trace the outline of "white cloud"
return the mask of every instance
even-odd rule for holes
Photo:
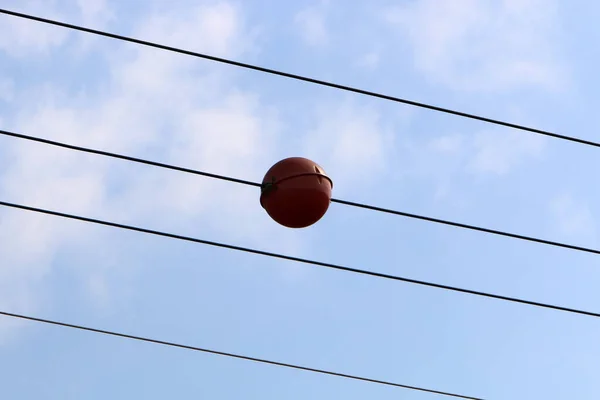
[[[599,240],[597,228],[594,215],[588,204],[580,199],[576,199],[572,194],[563,194],[557,196],[550,202],[549,209],[555,229],[562,235],[577,241],[588,241],[593,243],[595,247]]]
[[[136,155],[152,149],[150,158],[185,166],[259,181],[262,177],[265,160],[272,160],[273,145],[277,143],[277,115],[251,94],[236,90],[224,68],[187,57],[129,45],[107,49],[97,47],[109,61],[110,77],[98,83],[103,88],[93,97],[86,95],[74,96],[47,83],[15,94],[15,103],[20,106],[19,113],[3,121],[16,131],[81,145]],[[143,225],[160,224],[162,229],[207,237],[207,231],[225,241],[263,247],[266,240],[280,251],[294,253],[299,250],[298,233],[281,234],[281,228],[270,221],[258,203],[259,191],[254,187],[245,191],[237,186],[187,174],[158,170],[152,167],[125,167],[122,162],[21,141],[7,141],[6,150],[14,161],[0,177],[0,194],[3,199],[78,214]],[[96,235],[110,235],[103,230],[92,232],[86,225],[2,208],[0,212],[0,246],[1,306],[17,310],[31,310],[38,306],[36,287],[50,270],[55,256],[66,246],[78,246],[80,251],[93,250]],[[191,48],[225,56],[240,55],[252,48],[251,34],[244,28],[239,9],[221,1],[210,6],[203,5],[183,15],[171,13],[152,17],[135,30],[138,36],[151,39],[163,38]],[[89,282],[90,293],[101,305],[110,291],[110,283],[101,275],[92,274]],[[20,35],[21,31],[12,31],[7,40]],[[120,185],[119,191],[110,191],[111,183]],[[5,286],[16,290],[2,290]]]
[[[466,159],[470,143],[468,135],[454,133],[444,135],[426,139],[418,139],[407,136],[402,136],[394,161],[396,174],[404,179],[415,180],[421,183],[427,182],[427,186],[434,188],[434,200],[443,200],[447,204],[456,186],[456,176],[464,172]]]
[[[66,28],[54,26],[40,22],[7,15],[0,15],[3,24],[7,32],[12,34],[0,36],[0,50],[6,52],[8,56],[23,58],[31,56],[51,55],[55,49],[64,45],[70,37],[76,38],[76,46],[81,50],[89,49],[92,44],[99,39],[93,35],[79,33],[75,34]],[[33,0],[25,2],[14,2],[10,1],[5,5],[8,9],[45,18],[74,23],[78,23],[98,29],[102,29],[114,17],[113,13],[106,0],[72,0],[59,2],[51,0],[45,1]],[[79,13],[72,13],[63,11],[73,5]]]
[[[411,149],[417,159],[428,160],[417,164],[416,170],[420,173],[443,171],[465,172],[478,175],[492,175],[499,176],[508,174],[528,161],[540,159],[547,142],[545,138],[521,131],[501,129],[493,129],[493,130],[479,131],[473,134],[453,133],[436,137],[423,142],[414,144]]]
[[[385,9],[385,19],[400,31],[409,41],[413,49],[416,67],[431,80],[457,90],[500,91],[533,86],[549,89],[560,89],[566,84],[565,67],[558,57],[559,47],[560,25],[558,21],[558,3],[554,0],[458,0],[452,1],[421,0]]]
[[[468,166],[470,171],[479,174],[485,174],[490,173],[498,175],[503,175],[508,173],[515,167],[527,160],[536,159],[540,158],[547,142],[545,138],[526,132],[506,129],[500,130],[493,130],[480,132],[475,135],[473,141],[473,156]]]
[[[376,68],[379,64],[380,60],[380,55],[379,51],[372,51],[363,55],[358,61],[358,66],[363,67],[368,69],[372,69]]]
[[[0,18],[2,25],[2,35],[0,35],[0,51],[6,52],[8,56],[21,58],[33,55],[44,55],[48,56],[54,49],[64,44],[68,37],[69,33],[66,29],[52,26],[35,21],[31,21],[16,17],[3,14]],[[64,15],[55,11],[53,2],[48,2],[35,1],[27,3],[27,7],[19,8],[19,11],[36,15],[43,16],[47,18],[60,19]]]
[[[314,128],[307,132],[305,143],[305,154],[320,164],[333,179],[336,192],[340,195],[354,189],[362,183],[366,183],[387,166],[387,159],[393,146],[393,134],[384,127],[378,112],[372,108],[358,105],[348,101],[335,104],[317,104],[318,111]]]
[[[463,135],[454,134],[450,134],[445,136],[441,136],[433,139],[427,144],[434,152],[448,154],[454,154],[459,153],[465,141]]]
[[[302,10],[295,15],[294,21],[300,32],[299,32],[303,40],[308,44],[312,46],[322,46],[328,43],[329,37],[326,25],[326,21],[325,12],[322,8],[322,6],[312,6]]]
[[[109,285],[104,274],[97,272],[93,272],[87,277],[86,288],[93,299],[96,305],[101,308],[105,308],[111,305],[111,295]]]
[[[115,21],[116,15],[109,0],[70,0],[75,3],[78,13],[70,18],[73,22],[89,28],[101,30],[108,30],[109,23]],[[79,57],[85,56],[88,51],[93,50],[98,43],[107,43],[107,39],[91,34],[78,32],[73,37],[77,39],[73,46],[76,51],[75,55]]]
[[[228,2],[220,1],[212,3],[202,4],[193,9],[181,10],[175,9],[152,15],[141,28],[136,31],[135,36],[149,41],[153,41],[195,51],[202,52],[221,57],[233,57],[247,51],[253,46],[254,32],[245,26],[240,9]]]
[[[467,179],[475,177],[489,179],[514,173],[528,164],[540,159],[547,142],[545,138],[524,132],[502,129],[486,130],[472,133],[454,132],[425,139],[404,138],[398,151],[396,169],[409,179],[428,180],[434,189],[434,198],[439,201],[452,202],[457,206],[465,205],[464,189],[457,183],[462,179]]]
[[[106,0],[76,0],[77,5],[81,14],[83,24],[88,25],[92,25],[97,28],[104,25],[114,18],[114,14]]]
[[[68,242],[75,243],[81,243],[78,239],[77,230],[71,225],[57,224],[49,218],[41,215],[27,214],[23,211],[13,211],[2,209],[0,215],[0,306],[3,310],[18,313],[34,313],[39,306],[39,301],[45,297],[43,282],[50,272],[53,258],[60,245]],[[3,317],[0,321],[0,342],[10,339],[16,328],[22,325],[23,321],[17,321]]]
[[[0,101],[8,102],[12,101],[12,100],[14,96],[14,83],[13,81],[6,78],[0,78]]]

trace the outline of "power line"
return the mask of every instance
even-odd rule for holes
[[[288,78],[355,93],[422,108],[498,125],[565,140],[595,147],[600,147],[600,143],[570,136],[555,133],[539,129],[494,119],[458,111],[375,92],[294,74],[259,66],[191,51],[130,37],[84,27],[76,25],[40,17],[4,9],[0,9],[0,13],[35,21],[71,29],[137,44],[196,57],[217,62]]]
[[[270,257],[303,263],[349,272],[425,286],[479,296],[545,308],[572,313],[596,317],[600,317],[600,313],[570,308],[500,295],[429,282],[388,274],[343,266],[335,264],[254,249],[175,234],[139,227],[65,213],[8,202],[0,201],[0,205],[13,208],[86,222],[165,237],[202,244],[260,255]]]
[[[578,251],[596,254],[600,254],[600,250],[553,241],[472,225],[426,216],[344,200],[332,198],[332,202],[340,204],[414,219],[486,233],[522,240]],[[158,167],[202,176],[257,187],[261,187],[260,183],[235,178],[177,166],[110,152],[67,144],[67,143],[50,140],[8,131],[0,129],[0,134],[7,136],[46,144],[71,150],[89,153]]]
[[[1,13],[111,38],[227,64],[266,73],[365,95],[489,123],[600,148],[600,143],[467,113],[334,83],[199,53],[84,27],[7,10],[0,9]],[[327,263],[204,240],[105,221],[0,201],[0,205],[114,227],[231,249],[352,272],[454,291],[585,315],[599,317],[600,314],[591,312],[481,292],[363,270]],[[0,311],[0,315],[59,326],[124,338],[191,350],[289,368],[414,390],[467,399],[480,399],[467,396],[352,375],[229,353],[192,346],[56,321]],[[343,200],[331,199],[336,203],[465,228],[582,251],[600,254],[599,250],[592,249],[534,238],[427,217]],[[36,140],[45,143],[146,164],[248,185],[261,186],[257,183],[209,173],[131,157],[42,140]],[[5,131],[0,133],[23,138],[31,138]]]
[[[158,167],[192,174],[231,182],[258,187],[262,186],[258,183],[235,178],[182,167],[153,161],[110,152],[89,148],[72,145],[67,143],[50,140],[0,129],[0,135],[12,137],[41,143],[71,150],[120,159],[132,162],[154,166]]]
[[[58,326],[97,333],[107,335],[139,341],[196,351],[249,361],[311,372],[350,379],[390,386],[458,398],[477,400],[482,400],[484,399],[459,394],[418,387],[387,381],[336,372],[320,369],[258,358],[220,351],[188,345],[122,333],[73,324],[23,315],[2,311],[0,311],[0,315]]]
[[[430,222],[461,228],[487,233],[522,240],[558,247],[584,252],[596,254],[600,254],[600,250],[586,247],[578,246],[560,242],[553,241],[502,231],[451,221],[420,215],[374,206],[337,199],[332,199],[331,201],[341,204],[376,211],[387,213]]]

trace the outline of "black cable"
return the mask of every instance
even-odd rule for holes
[[[596,317],[600,317],[600,313],[593,312],[526,300],[451,286],[423,281],[382,273],[338,265],[330,263],[307,259],[249,248],[238,246],[175,234],[128,225],[80,216],[2,201],[0,201],[0,205],[13,208],[76,220],[144,233],[202,244],[266,256],[344,271],[409,283],[458,292],[513,302],[534,306],[573,313]]]
[[[390,209],[333,198],[331,201],[339,204],[371,210],[415,219],[492,234],[564,248],[596,254],[600,254],[600,250],[527,236],[456,222],[415,214]],[[63,148],[139,163],[207,177],[238,183],[257,187],[261,187],[259,183],[249,181],[187,168],[157,162],[99,150],[77,146],[55,141],[12,132],[0,129],[0,134],[11,137],[33,141]]]
[[[207,353],[215,355],[223,356],[277,366],[306,371],[373,383],[396,387],[465,399],[483,400],[479,398],[435,390],[406,385],[393,382],[363,377],[314,368],[258,358],[203,348],[166,341],[105,330],[40,318],[0,311],[0,315],[64,327],[118,337],[179,348]]]
[[[358,203],[337,199],[332,199],[331,201],[341,204],[376,211],[422,220],[430,222],[482,232],[543,244],[579,251],[596,254],[600,254],[600,250],[586,247],[579,246],[527,236],[481,227],[425,216],[394,210]]]
[[[2,135],[32,141],[76,151],[84,152],[128,161],[178,171],[231,182],[259,187],[262,186],[258,183],[221,175],[206,172],[162,163],[133,157],[115,153],[72,145],[65,143],[17,133],[0,129],[0,135]]]
[[[266,73],[351,92],[418,107],[503,126],[578,143],[596,147],[600,147],[600,143],[529,127],[458,111],[396,97],[379,93],[343,85],[285,72],[236,61],[164,45],[139,39],[84,27],[4,9],[0,9],[0,13],[84,32],[151,47],[218,62]]]

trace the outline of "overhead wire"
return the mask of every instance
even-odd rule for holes
[[[277,253],[202,239],[155,230],[76,215],[40,208],[4,201],[0,201],[0,206],[2,206],[75,220],[143,233],[223,248],[291,261],[370,276],[446,290],[490,298],[571,313],[596,317],[600,317],[600,313],[571,308],[495,294],[419,280],[383,273],[350,267]]]
[[[340,199],[332,198],[331,201],[343,205],[365,209],[439,224],[517,239],[527,241],[578,251],[596,254],[600,254],[600,250],[596,249],[559,242],[513,233],[452,221],[396,210]],[[0,135],[26,140],[32,141],[66,149],[114,158],[128,161],[177,171],[256,187],[261,187],[260,183],[207,172],[144,159],[111,152],[84,147],[9,131],[0,129]]]
[[[74,324],[13,313],[4,311],[0,311],[0,315],[8,317],[31,321],[90,332],[133,340],[196,351],[210,354],[282,367],[338,377],[400,388],[458,398],[476,400],[484,400],[481,398],[442,391],[414,386],[388,381],[337,372],[270,360],[199,347],[162,340],[139,336]]]
[[[0,9],[0,13],[93,34],[222,63],[346,91],[480,121],[600,148],[600,143],[579,138],[467,113],[370,91],[258,66],[169,46],[157,43],[84,27],[4,9]],[[246,248],[158,231],[68,214],[1,201],[0,205],[25,210],[140,232],[247,252],[351,272],[464,293],[590,316],[600,317],[599,313],[575,309],[444,285],[332,264],[253,249]],[[392,386],[461,398],[478,399],[467,396],[345,374],[245,356],[126,334],[0,311],[5,316],[39,322],[164,345],[274,365]],[[444,220],[337,199],[331,199],[336,203],[433,222],[535,242],[592,253],[600,254],[600,250],[566,244]],[[80,147],[1,130],[2,134],[72,149],[155,166],[253,186],[261,186],[258,183],[128,156]]]
[[[0,9],[0,13],[52,25],[128,42],[140,45],[168,51],[204,59],[270,74],[350,92],[417,107],[497,125],[577,143],[600,148],[600,143],[584,139],[508,122],[450,109],[415,101],[344,85],[295,74],[251,64],[192,51],[144,40],[90,28],[5,9]]]

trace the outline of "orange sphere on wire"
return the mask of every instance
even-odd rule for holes
[[[261,189],[260,203],[271,218],[281,225],[291,228],[302,228],[310,226],[320,220],[328,209],[331,199],[333,184],[332,180],[326,175],[322,167],[308,159],[300,157],[290,157],[282,160],[273,165],[264,176]]]

